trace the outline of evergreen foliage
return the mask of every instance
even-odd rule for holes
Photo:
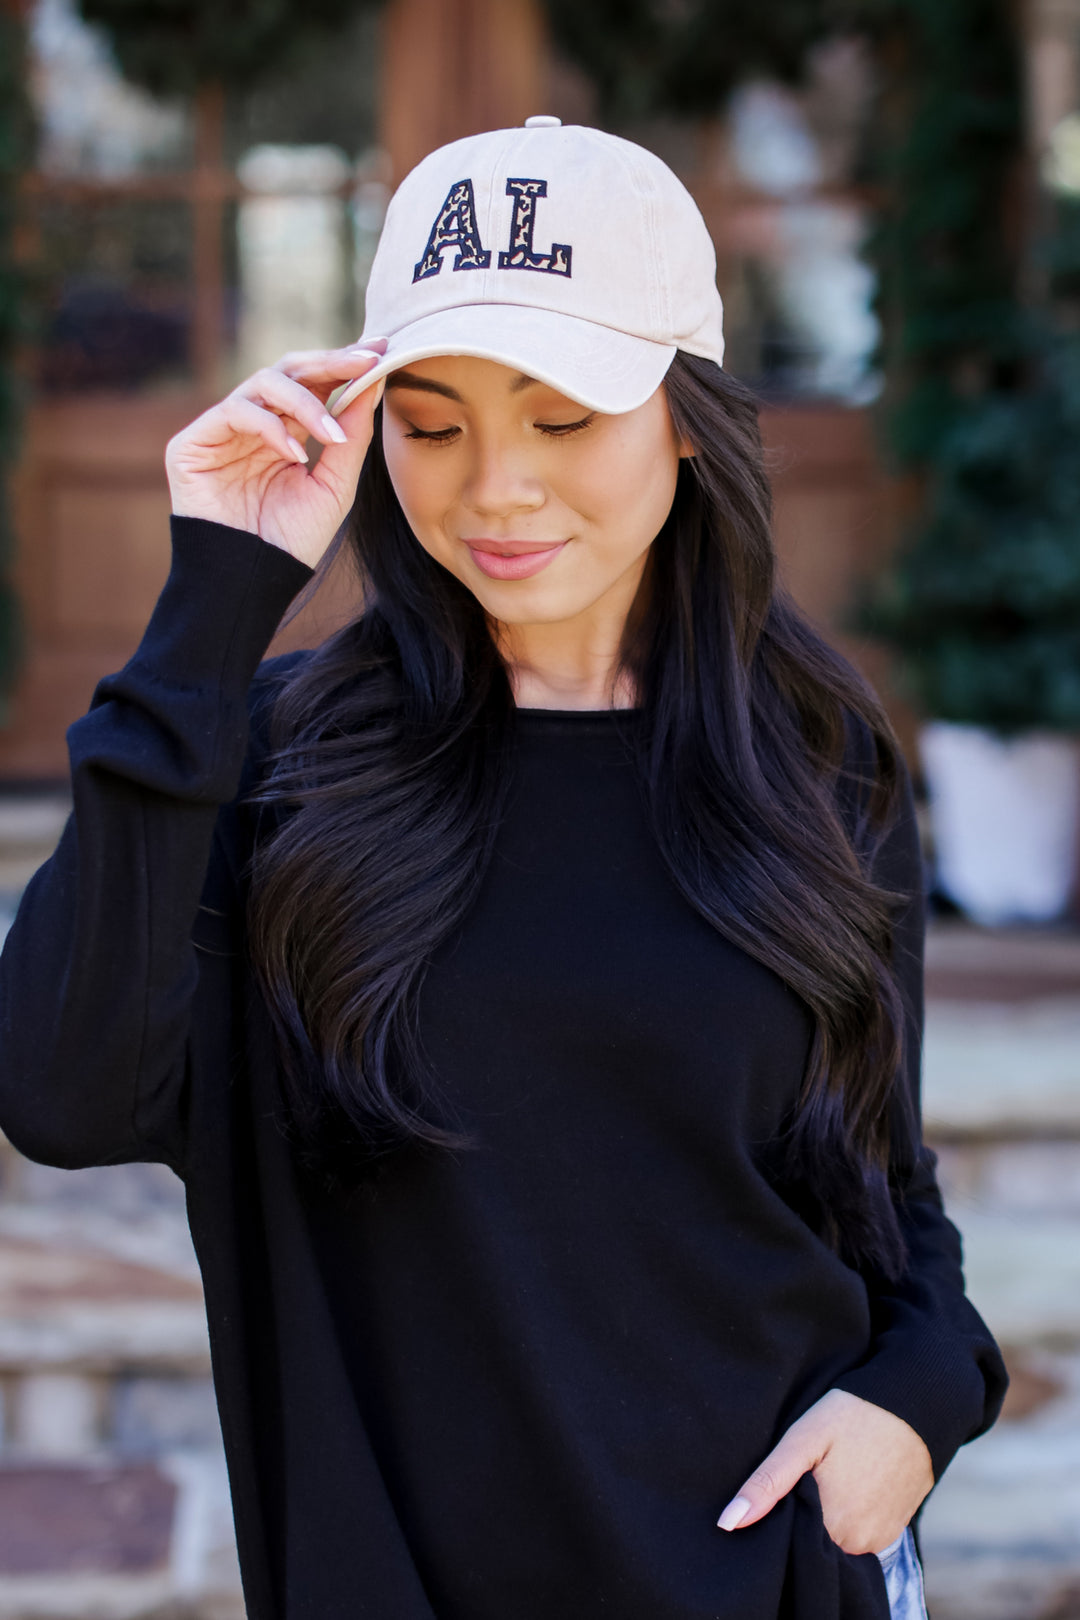
[[[849,7],[831,0],[690,0],[672,6],[661,0],[595,0],[584,6],[577,0],[545,0],[554,42],[585,71],[597,89],[604,117],[613,124],[658,113],[716,114],[730,89],[756,72],[791,81],[800,77],[808,47],[841,21]]]
[[[1029,337],[1017,293],[1020,244],[1007,205],[1019,199],[1023,141],[1022,82],[1023,47],[1010,0],[865,0],[862,5],[879,47],[881,91],[874,141],[874,175],[881,183],[882,207],[867,253],[879,274],[879,310],[885,330],[887,440],[900,464],[933,472],[945,447],[955,413],[967,416],[972,398],[1013,386]]]
[[[1080,376],[1080,333],[1067,296],[1080,286],[1080,203],[1064,200],[1052,214],[1053,230],[1038,253],[1048,274],[1044,305],[1029,312],[1018,349],[1023,363],[1018,375],[953,404],[936,448],[926,514],[887,576],[861,602],[857,622],[897,648],[907,690],[923,711],[939,718],[988,726],[1005,735],[1032,728],[1080,732]]]
[[[8,571],[14,547],[8,492],[8,485],[18,440],[19,386],[14,363],[22,328],[23,280],[14,259],[18,179],[28,160],[30,141],[30,119],[25,93],[25,39],[21,21],[7,8],[0,10],[0,724],[6,717],[6,701],[14,681],[21,647],[20,622]]]
[[[1003,734],[1033,728],[1080,730],[1080,390],[1080,342],[1070,336],[1047,353],[1040,387],[1027,391],[997,391],[956,412],[938,448],[927,515],[916,536],[861,614],[861,625],[892,643],[901,652],[906,688],[924,713],[945,719],[989,726]]]
[[[359,10],[374,0],[306,0],[301,8],[285,0],[79,0],[79,10],[86,21],[103,25],[125,76],[153,92],[167,96],[192,94],[201,84],[216,82],[241,90],[259,83],[296,56],[312,38],[322,38],[349,24]]]
[[[1012,8],[992,0],[953,0],[949,7],[926,6],[919,39],[931,75],[909,75],[908,135],[895,145],[888,207],[874,246],[887,298],[900,313],[890,330],[891,441],[902,463],[924,472],[925,508],[886,577],[866,593],[855,614],[858,626],[887,640],[900,655],[900,679],[923,712],[941,719],[984,725],[1006,735],[1029,729],[1080,730],[1080,351],[1076,314],[1080,277],[1080,204],[1042,199],[1046,225],[1041,242],[1025,241],[1019,217],[1022,152],[1022,46]],[[1025,304],[1017,288],[1034,284],[1032,265],[1041,266],[1040,293]],[[945,94],[947,72],[960,81]]]

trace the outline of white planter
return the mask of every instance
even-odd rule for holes
[[[920,747],[929,798],[939,886],[972,920],[984,926],[1054,920],[1066,910],[1075,879],[1080,831],[1080,743],[1073,737],[1034,731],[1006,739],[982,727],[937,721],[921,728]]]

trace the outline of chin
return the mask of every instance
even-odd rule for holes
[[[471,580],[466,582],[487,612],[506,624],[556,623],[576,617],[591,605],[593,598],[573,599],[560,592],[548,592],[538,588],[529,591],[525,589],[531,582],[527,580],[504,583],[491,590],[491,581],[484,581],[485,588],[477,587]]]

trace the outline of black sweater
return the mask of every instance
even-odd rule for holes
[[[830,1387],[845,1388],[902,1416],[927,1442],[938,1477],[958,1447],[994,1421],[1006,1380],[994,1339],[964,1296],[959,1236],[943,1212],[929,1152],[913,1175],[904,1221],[913,1259],[903,1283],[885,1288],[839,1262],[771,1181],[757,1153],[796,1097],[812,1036],[809,1010],[777,977],[716,934],[677,893],[645,828],[624,736],[635,712],[517,712],[514,791],[477,904],[430,964],[421,999],[422,1041],[460,1118],[480,1144],[471,1153],[399,1153],[368,1197],[330,1196],[299,1170],[278,1124],[279,1072],[267,1016],[248,969],[241,918],[255,813],[240,802],[259,774],[262,745],[247,706],[304,653],[258,666],[282,613],[311,570],[253,535],[188,519],[174,522],[174,567],[138,652],[69,731],[75,809],[57,851],[30,883],[4,949],[0,982],[0,1125],[29,1157],[65,1166],[159,1159],[183,1176],[204,1286],[250,1620],[750,1620],[888,1620],[878,1559],[844,1554],[826,1535],[812,1474],[755,1527],[725,1534],[716,1515],[787,1426]],[[913,1021],[921,1017],[922,897],[909,783],[903,815],[877,861],[881,879],[913,896],[897,936]],[[905,1080],[918,1095],[917,1046]]]

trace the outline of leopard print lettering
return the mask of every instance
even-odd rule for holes
[[[553,243],[551,253],[543,254],[535,251],[533,245],[536,205],[536,199],[547,195],[547,182],[542,179],[508,179],[505,192],[514,199],[514,207],[509,250],[498,254],[499,269],[525,269],[567,276],[571,275],[572,248],[566,244]]]
[[[458,250],[453,265],[453,271],[489,268],[491,253],[483,248],[476,222],[475,199],[471,178],[454,182],[432,227],[422,259],[414,268],[413,283],[437,275],[441,271],[442,253],[452,246]]]

